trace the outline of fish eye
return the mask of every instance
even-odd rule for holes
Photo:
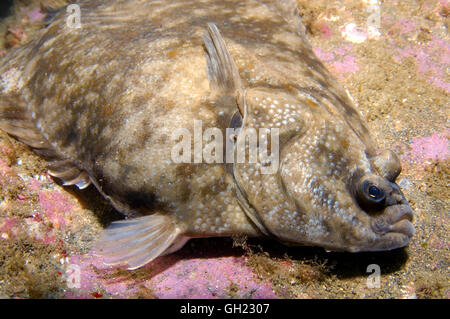
[[[368,200],[377,203],[379,203],[385,199],[385,194],[383,190],[373,183],[369,181],[364,181],[363,186],[362,184],[363,190],[363,192]]]

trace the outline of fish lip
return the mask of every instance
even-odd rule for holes
[[[349,245],[345,247],[332,247],[328,245],[321,245],[333,251],[348,251],[353,253],[362,252],[377,252],[393,250],[407,246],[415,232],[415,229],[412,223],[413,217],[413,211],[409,205],[404,203],[389,206],[384,209],[383,213],[372,218],[370,225],[373,237],[366,241],[363,241],[353,245]]]
[[[382,237],[389,233],[396,233],[404,235],[410,239],[415,233],[415,229],[412,223],[414,214],[410,206],[402,203],[403,204],[393,205],[386,208],[382,215],[374,218],[371,225],[374,232]]]
[[[415,232],[415,229],[412,223],[413,219],[413,211],[409,205],[404,203],[402,203],[386,207],[382,214],[373,218],[371,222],[371,228],[376,237],[374,240],[367,243],[362,247],[357,248],[356,251],[386,251],[401,248],[407,246]]]
[[[370,249],[367,249],[367,251],[385,251],[392,250],[404,247],[408,245],[411,239],[411,235],[403,233],[391,231],[381,235],[375,243],[371,245]]]

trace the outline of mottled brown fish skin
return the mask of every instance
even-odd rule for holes
[[[225,236],[237,234],[260,236],[263,232],[282,241],[296,244],[317,245],[330,249],[351,251],[391,249],[407,245],[411,232],[409,224],[403,230],[380,226],[377,233],[373,224],[394,224],[399,219],[411,219],[412,212],[394,181],[399,172],[398,159],[389,152],[376,157],[376,147],[365,125],[348,96],[312,52],[299,19],[289,7],[290,1],[242,1],[186,0],[174,1],[113,0],[109,1],[78,1],[81,11],[81,28],[75,29],[66,26],[67,12],[60,12],[39,38],[29,44],[10,53],[2,60],[2,101],[14,98],[24,103],[36,126],[54,150],[90,176],[93,183],[121,211],[130,216],[156,213],[169,216],[181,237]],[[218,127],[224,130],[239,107],[236,96],[215,92],[210,82],[203,36],[210,21],[218,26],[239,74],[246,112],[243,122],[243,128],[280,128],[280,168],[276,174],[268,175],[259,174],[258,164],[235,164],[231,174],[224,164],[176,164],[171,161],[171,150],[177,141],[171,139],[172,131],[181,127],[193,131],[194,119],[203,121],[203,128]],[[371,175],[387,196],[381,206],[365,207],[357,196],[361,178]]]

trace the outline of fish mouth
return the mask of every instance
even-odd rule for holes
[[[405,204],[400,204],[387,207],[381,216],[375,217],[372,222],[371,225],[373,232],[379,236],[371,250],[375,251],[390,250],[406,246],[415,232],[415,229],[412,223],[413,217],[413,211],[409,205]]]

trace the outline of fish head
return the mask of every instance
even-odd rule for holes
[[[236,105],[240,120],[233,117],[229,128],[240,126],[233,149],[235,156],[231,171],[235,182],[236,197],[242,209],[260,232],[289,244],[320,246],[334,251],[375,251],[388,250],[406,246],[414,232],[412,221],[413,212],[395,181],[401,169],[400,162],[393,152],[386,151],[376,155],[374,144],[366,126],[349,98],[319,61],[314,62],[309,73],[318,77],[318,87],[283,81],[284,77],[273,68],[270,73],[280,75],[276,81],[262,76],[249,83],[244,83],[216,25],[209,23],[204,38],[210,87],[215,96],[233,97],[234,102],[229,105],[233,110]]]
[[[378,154],[371,152],[349,123],[324,107],[323,102],[308,93],[261,88],[247,90],[240,102],[245,110],[242,128],[251,127],[258,129],[263,127],[278,128],[279,158],[278,170],[264,175],[259,169],[265,164],[235,163],[234,173],[241,205],[251,219],[262,232],[287,244],[320,246],[333,251],[384,251],[406,246],[415,232],[412,222],[413,212],[400,188],[395,181],[401,170],[400,161],[393,151],[387,150]],[[259,148],[275,143],[260,143]]]

